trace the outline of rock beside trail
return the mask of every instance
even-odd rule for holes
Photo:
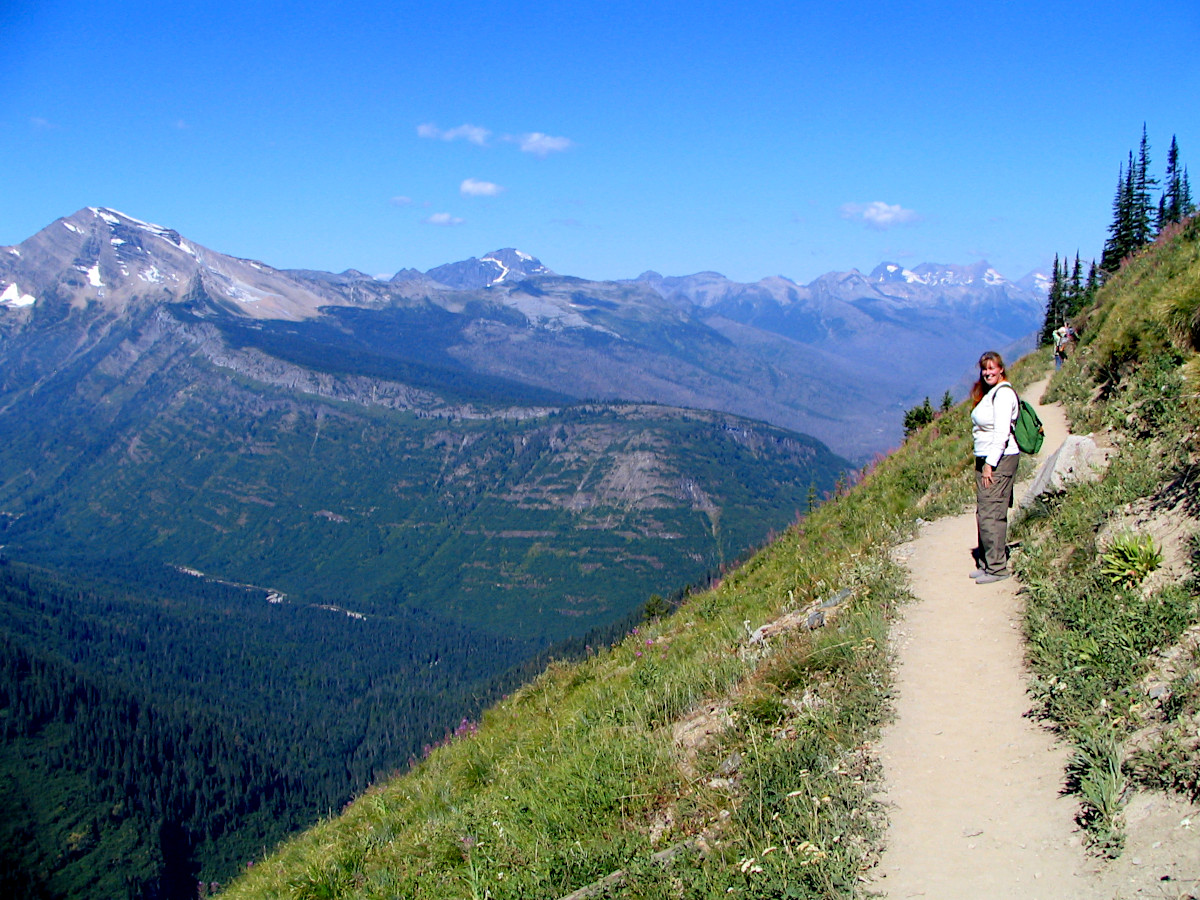
[[[1061,446],[1041,466],[1019,504],[1021,508],[1029,508],[1040,496],[1064,492],[1069,484],[1097,480],[1106,468],[1113,451],[1099,447],[1091,435],[1068,435]]]

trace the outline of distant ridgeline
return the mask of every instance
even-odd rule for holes
[[[653,595],[672,598],[784,528],[832,489],[849,465],[812,437],[733,415],[649,404],[573,402],[565,392],[467,368],[454,356],[463,330],[510,327],[516,313],[495,307],[467,321],[433,305],[337,310],[300,318],[247,318],[210,277],[177,278],[177,294],[120,292],[105,254],[151,238],[131,225],[103,241],[72,221],[14,255],[26,268],[59,252],[68,262],[41,281],[23,274],[22,304],[0,305],[0,435],[0,799],[0,892],[25,897],[195,897],[197,877],[225,879],[243,862],[413,758],[554,653],[610,640],[632,627]],[[152,233],[181,252],[189,245],[175,233]]]

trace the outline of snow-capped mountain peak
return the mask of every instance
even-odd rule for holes
[[[536,277],[554,276],[555,273],[542,264],[538,259],[522,251],[511,248],[506,248],[489,253],[481,257],[444,265],[430,270],[425,274],[438,283],[460,290],[476,290],[504,283],[512,283]]]
[[[979,285],[1002,286],[1010,283],[998,271],[985,261],[973,265],[965,266],[924,263],[911,270],[892,262],[883,263],[871,272],[870,280],[879,284],[895,283],[918,284],[930,287],[947,286],[964,286]]]
[[[48,226],[0,259],[0,306],[34,306],[45,296],[72,294],[76,303],[97,304],[119,310],[132,303],[158,302],[167,298],[179,299],[199,287],[213,300],[234,305],[246,316],[268,318],[301,319],[316,315],[319,307],[346,302],[337,297],[302,286],[274,269],[259,262],[227,256],[188,241],[176,231],[103,207],[87,207]]]

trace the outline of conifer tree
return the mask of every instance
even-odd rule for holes
[[[1086,293],[1083,281],[1081,258],[1078,249],[1077,251],[1067,292],[1061,324],[1074,317],[1087,303]],[[1065,261],[1064,263],[1064,275],[1065,273]]]
[[[1149,151],[1147,133],[1144,125],[1134,177],[1131,214],[1132,215],[1131,230],[1132,246],[1130,251],[1135,251],[1148,244],[1154,239],[1156,233],[1154,227],[1152,212],[1151,189],[1158,185],[1158,180],[1149,175]]]
[[[1179,162],[1179,153],[1176,137],[1173,136],[1168,154],[1166,171],[1163,184],[1163,190],[1159,203],[1157,227],[1160,231],[1167,224],[1178,222],[1194,213],[1195,207],[1190,194],[1190,187],[1186,168],[1181,168]]]
[[[922,405],[918,406],[906,411],[904,418],[904,436],[907,438],[924,426],[933,421],[935,414],[928,396],[926,396]]]
[[[1084,305],[1090,304],[1093,299],[1101,281],[1100,270],[1097,262],[1093,259],[1090,265],[1089,271],[1084,289],[1085,300]]]
[[[1100,268],[1107,275],[1118,269],[1122,260],[1152,241],[1156,234],[1156,215],[1151,200],[1151,190],[1159,183],[1149,172],[1149,146],[1145,124],[1137,158],[1130,151],[1128,165],[1122,170],[1113,204],[1114,215],[1101,259]],[[1160,209],[1166,208],[1160,203]]]
[[[1134,166],[1132,153],[1130,151],[1129,168],[1122,167],[1118,181],[1117,189],[1113,202],[1113,219],[1109,229],[1109,235],[1105,243],[1100,264],[1101,269],[1106,275],[1117,271],[1121,262],[1133,249],[1132,241],[1133,172]]]

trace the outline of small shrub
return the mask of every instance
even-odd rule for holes
[[[922,404],[906,411],[903,422],[905,438],[910,436],[921,428],[933,421],[935,417],[935,413],[927,396]]]
[[[1080,729],[1076,753],[1068,766],[1069,775],[1080,797],[1082,809],[1079,820],[1086,826],[1096,847],[1111,856],[1118,855],[1124,841],[1120,821],[1127,782],[1122,768],[1119,736],[1102,727]]]
[[[1141,785],[1153,789],[1179,792],[1194,802],[1200,799],[1200,747],[1194,734],[1189,734],[1177,725],[1168,729],[1149,747],[1134,753],[1129,762],[1129,768],[1134,779]]]
[[[1126,533],[1119,536],[1102,556],[1101,572],[1114,584],[1127,589],[1132,589],[1139,585],[1149,573],[1158,568],[1162,562],[1162,552],[1155,544],[1152,537],[1147,534],[1139,536],[1132,533]]]
[[[764,693],[758,693],[745,697],[738,705],[738,710],[749,719],[758,724],[766,726],[774,726],[783,720],[789,713],[789,709],[778,696]]]

